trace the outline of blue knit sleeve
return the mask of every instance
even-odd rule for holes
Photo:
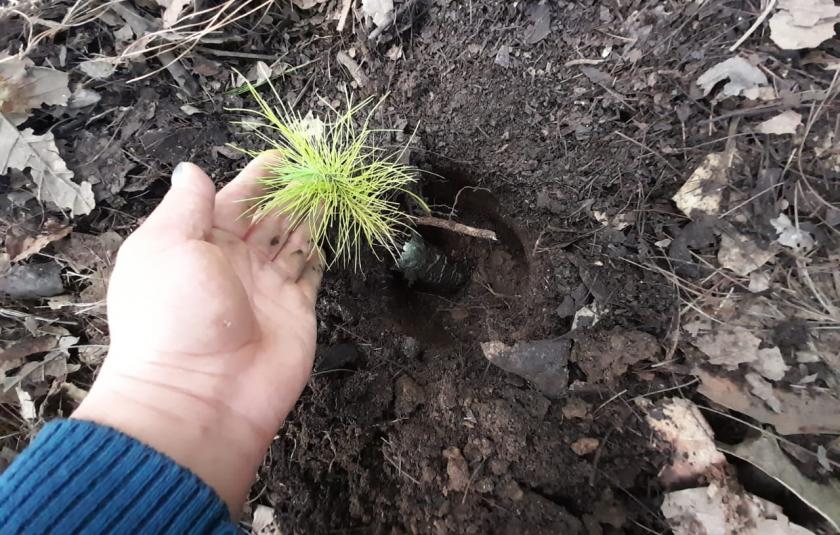
[[[212,489],[191,472],[166,456],[115,429],[80,420],[59,420],[47,424],[27,449],[23,451],[0,477],[0,533],[198,533],[231,534],[239,532],[231,521],[226,506]]]

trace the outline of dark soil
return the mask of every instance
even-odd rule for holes
[[[606,385],[573,370],[579,388],[567,400],[549,401],[518,378],[489,365],[478,344],[497,338],[508,342],[555,337],[568,332],[572,319],[554,313],[565,297],[577,291],[587,303],[595,296],[612,310],[599,324],[606,329],[619,326],[665,337],[674,311],[674,292],[664,280],[628,262],[657,239],[646,220],[663,220],[654,208],[680,185],[678,174],[612,132],[634,126],[649,119],[637,111],[651,95],[627,96],[637,102],[629,110],[564,62],[580,57],[595,57],[607,42],[597,6],[556,6],[557,27],[545,41],[532,47],[520,44],[528,17],[512,6],[477,1],[470,4],[424,5],[412,26],[392,42],[369,50],[367,70],[378,92],[391,91],[382,119],[387,124],[405,124],[409,134],[419,124],[412,160],[428,172],[421,191],[444,214],[454,211],[462,223],[497,231],[497,244],[423,228],[423,235],[471,271],[469,283],[452,295],[406,286],[387,263],[366,262],[364,273],[334,271],[328,276],[319,308],[323,346],[342,345],[343,358],[328,350],[328,359],[341,365],[320,372],[275,446],[254,493],[273,505],[286,528],[296,532],[537,533],[600,533],[602,529],[640,530],[634,522],[661,531],[655,478],[662,461],[637,410],[622,399],[597,408],[625,388],[641,394],[671,385],[671,377],[627,375]],[[637,209],[640,227],[629,233],[612,232],[593,221],[583,203],[611,214]],[[586,436],[601,441],[595,452],[579,457],[569,445]],[[510,44],[517,50],[508,69],[492,63],[501,44]],[[564,417],[563,406],[581,398],[590,406],[583,418]],[[380,54],[399,41],[407,58],[394,64]],[[652,67],[633,65],[631,79],[643,78]],[[679,134],[676,117],[662,125]],[[673,85],[666,79],[662,91],[673,92]]]
[[[724,148],[725,132],[716,132],[709,103],[691,92],[696,73],[722,57],[722,44],[734,42],[751,20],[733,3],[551,1],[551,33],[534,43],[531,2],[425,0],[413,2],[378,43],[368,41],[364,27],[337,36],[332,19],[314,24],[281,7],[270,30],[245,32],[246,44],[229,48],[281,55],[292,65],[310,64],[281,79],[277,89],[300,109],[324,110],[321,100],[341,100],[344,87],[360,96],[390,94],[375,118],[381,126],[401,130],[390,142],[403,145],[417,128],[410,159],[425,172],[420,190],[438,212],[468,225],[496,231],[496,243],[424,227],[422,234],[470,273],[468,282],[453,293],[406,285],[387,260],[365,257],[362,272],[340,267],[328,273],[318,306],[319,344],[317,370],[298,407],[275,442],[253,490],[252,502],[274,506],[283,533],[647,533],[667,530],[658,512],[661,499],[656,477],[664,460],[631,398],[686,383],[685,371],[676,365],[650,367],[673,356],[671,334],[677,295],[669,282],[644,266],[662,259],[654,243],[673,235],[685,222],[669,200],[704,155]],[[230,179],[245,162],[224,143],[252,144],[225,108],[240,106],[244,99],[218,92],[212,100],[197,99],[204,113],[187,116],[166,73],[128,85],[129,72],[104,88],[100,110],[115,110],[104,118],[73,117],[53,128],[76,169],[108,145],[122,149],[86,168],[105,207],[87,218],[82,228],[96,234],[110,229],[126,235],[160,198],[168,171],[180,160],[191,160],[207,169],[220,185]],[[595,302],[607,310],[591,334],[574,335],[578,355],[590,353],[590,359],[571,363],[569,396],[550,401],[522,380],[487,363],[479,344],[554,338],[569,334],[575,310]],[[644,355],[627,355],[602,337],[640,332],[651,336],[661,344]],[[335,52],[354,48],[371,85],[353,90],[348,73],[335,64]],[[630,212],[633,225],[619,230],[595,221],[593,209],[611,216]],[[84,342],[103,343],[102,319],[90,319]],[[606,48],[623,59],[599,65],[566,63],[582,59],[599,60]],[[598,439],[597,448],[580,456],[570,447],[582,438]],[[65,37],[76,49],[94,37],[80,30]],[[397,45],[405,57],[395,62],[385,55]],[[496,55],[510,46],[508,64]]]

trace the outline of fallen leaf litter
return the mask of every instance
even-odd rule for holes
[[[481,499],[534,508],[539,501],[527,484],[539,475],[511,476],[529,445],[523,436],[539,437],[542,429],[528,427],[555,413],[575,433],[557,441],[560,462],[603,470],[627,436],[598,427],[598,420],[633,398],[651,430],[678,453],[662,474],[664,522],[656,529],[688,534],[697,521],[720,531],[812,533],[791,521],[778,506],[744,490],[726,469],[722,451],[743,459],[798,496],[830,526],[838,527],[836,464],[840,446],[825,438],[838,432],[838,336],[840,292],[836,238],[840,209],[831,179],[840,168],[831,97],[839,61],[829,45],[840,11],[830,0],[777,0],[733,24],[724,10],[699,3],[672,8],[641,3],[633,14],[602,5],[586,11],[620,38],[597,32],[567,32],[570,12],[547,1],[497,8],[478,0],[475,11],[442,0],[429,9],[427,22],[408,2],[294,0],[282,13],[265,14],[270,22],[338,31],[344,40],[322,56],[342,69],[329,71],[337,84],[371,93],[394,83],[396,98],[388,113],[420,118],[421,151],[472,161],[479,158],[460,151],[457,139],[482,139],[482,152],[511,183],[489,179],[492,190],[509,192],[534,240],[524,243],[538,294],[500,293],[492,280],[474,279],[500,309],[553,292],[565,269],[576,279],[541,311],[520,313],[518,329],[505,329],[487,315],[472,340],[484,342],[458,358],[478,357],[494,387],[460,389],[427,372],[437,347],[421,339],[419,350],[401,353],[411,374],[393,374],[392,411],[406,428],[431,414],[439,421],[459,414],[443,445],[436,442],[421,464],[400,457],[399,430],[382,431],[393,443],[364,451],[387,451],[388,467],[414,498],[435,494],[454,504]],[[29,427],[40,426],[50,399],[62,394],[77,402],[87,393],[76,378],[82,365],[97,367],[108,344],[102,322],[106,281],[119,243],[153,203],[133,204],[156,187],[171,161],[193,157],[197,149],[174,142],[171,115],[188,128],[175,137],[227,131],[214,115],[222,108],[190,98],[190,86],[217,95],[242,84],[283,80],[296,106],[338,105],[340,92],[321,84],[318,54],[284,56],[268,46],[242,47],[234,29],[214,28],[189,53],[167,65],[141,52],[159,43],[174,43],[195,4],[184,0],[159,0],[148,5],[120,4],[105,11],[100,22],[108,31],[102,50],[87,49],[83,29],[79,43],[37,40],[27,56],[0,57],[0,173],[9,184],[0,205],[5,236],[0,265],[2,340],[3,398]],[[625,260],[655,271],[672,283],[681,300],[670,322],[657,322],[624,304],[630,283],[610,284]],[[591,499],[580,519],[591,530],[657,521],[616,507],[611,495]],[[733,445],[717,444],[704,411],[711,408],[764,430]],[[799,458],[785,456],[779,444],[793,435],[807,435],[820,442],[801,456],[817,459],[824,482],[811,480]],[[704,21],[727,20],[719,42],[683,42],[697,14]],[[490,10],[516,15],[490,26],[499,38],[480,39],[488,30],[455,33],[454,19],[466,25]],[[255,532],[280,533],[284,518],[272,508],[258,504],[251,513]],[[377,355],[356,351],[327,374],[372,372]],[[324,305],[343,328],[359,324],[353,312],[329,297]],[[446,316],[468,325],[486,303],[453,305]],[[508,240],[509,228],[477,218],[462,224]],[[583,146],[597,140],[605,156],[562,165]],[[348,386],[336,406],[374,403]],[[214,153],[235,162],[223,132],[210,141]],[[802,51],[797,73],[777,61],[783,51]],[[607,167],[617,142],[625,150],[624,170]],[[636,189],[639,196],[611,203],[603,192]],[[538,148],[556,140],[548,172]],[[144,93],[126,79],[154,73]],[[446,81],[453,75],[469,81],[462,90],[447,91]],[[487,122],[480,114],[504,103],[504,114]],[[108,84],[125,88],[134,100],[118,100]],[[510,98],[505,84],[528,79]],[[60,126],[64,120],[83,131],[76,137]],[[352,515],[370,515],[362,499]],[[569,187],[568,175],[592,180]],[[630,182],[627,169],[651,182]],[[159,56],[174,59],[188,44]],[[532,219],[532,213],[551,213],[551,219]],[[673,388],[689,399],[666,397]],[[666,51],[685,57],[671,64]],[[417,41],[397,39],[410,30]],[[465,429],[488,442],[459,434]]]

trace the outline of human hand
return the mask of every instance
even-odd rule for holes
[[[148,219],[127,239],[119,252],[109,286],[107,303],[111,342],[109,353],[95,382],[73,417],[111,426],[150,445],[191,470],[217,491],[236,518],[267,448],[306,385],[312,369],[316,340],[315,301],[323,270],[318,252],[313,252],[307,224],[291,230],[287,218],[270,214],[257,221],[241,216],[248,206],[244,201],[262,194],[257,180],[265,171],[265,165],[281,157],[277,152],[266,152],[256,159],[216,195],[212,181],[194,164],[181,163],[173,173],[171,189]]]

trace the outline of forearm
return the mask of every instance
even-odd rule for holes
[[[60,420],[47,424],[31,444],[0,477],[0,533],[109,533],[132,532],[155,533],[233,533],[237,530],[231,522],[226,506],[209,486],[192,473],[161,453],[114,429],[84,421]]]
[[[256,473],[277,429],[258,429],[245,417],[226,404],[200,393],[212,391],[212,388],[198,388],[194,391],[176,388],[162,380],[140,379],[104,369],[108,380],[97,380],[87,397],[73,414],[71,418],[91,421],[117,429],[168,456],[197,475],[217,492],[227,505],[233,519],[238,517]],[[201,385],[200,380],[183,381],[184,376],[193,373],[182,369],[179,373],[183,384]]]

